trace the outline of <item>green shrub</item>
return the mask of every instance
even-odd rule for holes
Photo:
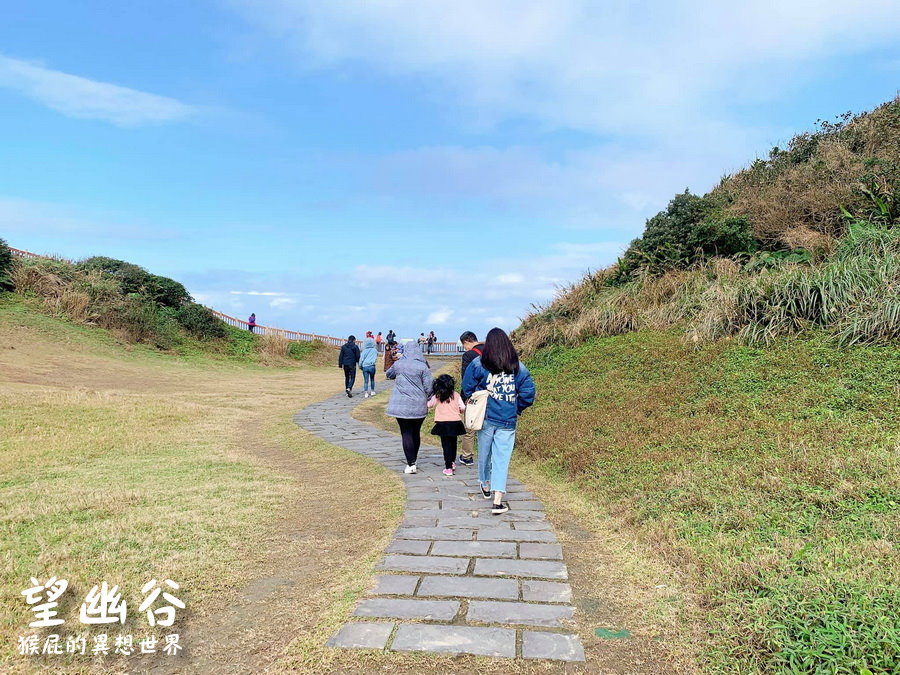
[[[10,275],[13,263],[13,256],[5,240],[0,239],[0,291],[8,291],[13,289],[13,284]]]
[[[203,339],[218,339],[225,338],[228,334],[225,329],[225,324],[217,318],[207,307],[194,303],[186,303],[177,308],[174,313],[175,320],[187,331],[196,337]]]
[[[159,305],[176,308],[187,302],[191,302],[192,298],[183,285],[172,279],[153,274],[138,265],[124,261],[100,256],[95,256],[77,263],[76,268],[85,271],[97,270],[116,279],[121,283],[123,292],[127,294],[136,293],[141,294]]]

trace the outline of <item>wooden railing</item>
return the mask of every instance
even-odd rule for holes
[[[289,340],[298,341],[320,341],[329,345],[338,347],[344,344],[346,338],[335,337],[289,330],[256,324],[253,329],[254,333],[260,335],[279,335]],[[432,347],[432,355],[451,355],[461,353],[461,349],[454,342],[437,342]],[[243,330],[251,330],[248,322],[209,308],[214,315],[227,324]],[[18,257],[32,259],[58,259],[15,248],[9,247],[12,254]],[[361,343],[364,338],[358,338]],[[364,330],[361,335],[365,334]]]

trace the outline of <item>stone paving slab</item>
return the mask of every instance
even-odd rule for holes
[[[562,563],[555,561],[484,559],[476,559],[474,572],[475,576],[509,576],[554,579],[568,579],[567,567]]]
[[[394,628],[394,623],[382,623],[358,622],[344,625],[338,632],[328,640],[327,645],[334,647],[383,650]]]
[[[522,657],[526,659],[544,659],[581,662],[585,660],[583,648],[577,636],[569,634],[528,631],[523,631],[522,644]]]
[[[535,580],[522,580],[522,598],[526,601],[533,601],[549,603],[553,602],[568,603],[572,602],[572,594],[571,587],[566,583]]]
[[[549,605],[533,603],[474,600],[469,603],[467,616],[467,620],[471,622],[497,624],[511,624],[547,627],[562,627],[565,621],[569,621],[574,617],[573,607],[564,605]]]
[[[518,581],[512,579],[494,579],[463,577],[425,576],[417,593],[418,596],[457,597],[518,600],[519,595]]]
[[[427,554],[431,546],[431,542],[427,541],[397,539],[390,543],[387,549],[387,553],[409,554],[422,555]]]
[[[521,543],[519,547],[519,557],[525,559],[538,559],[561,560],[563,559],[561,546],[557,544],[529,543]]]
[[[422,651],[512,658],[516,656],[516,631],[511,629],[463,626],[446,626],[401,624],[390,648],[397,651]]]
[[[369,596],[361,600],[353,611],[355,617],[373,617],[384,621],[349,620],[328,642],[329,646],[344,648],[433,652],[515,658],[583,661],[584,656],[578,636],[559,631],[573,616],[571,587],[563,581],[568,575],[559,544],[541,502],[519,480],[508,480],[510,511],[498,517],[490,513],[491,502],[481,497],[476,467],[458,466],[455,476],[443,477],[442,450],[427,443],[422,444],[416,474],[404,474],[405,463],[398,437],[351,418],[351,409],[365,399],[339,396],[311,405],[294,416],[294,422],[322,439],[369,457],[399,474],[407,490],[406,514],[378,568]],[[532,626],[552,628],[552,632],[528,628]]]
[[[435,541],[431,551],[433,555],[452,556],[504,558],[513,558],[517,557],[516,544],[512,542],[476,541]]]
[[[442,574],[462,574],[466,572],[469,561],[465,558],[405,555],[396,554],[385,556],[383,562],[379,565],[379,569],[386,570]]]
[[[418,584],[420,576],[402,575],[397,575],[379,575],[375,577],[376,584],[371,594],[380,595],[413,595]]]
[[[433,600],[398,598],[369,598],[361,601],[352,613],[356,616],[409,619],[418,619],[452,621],[458,613],[460,605],[459,601],[445,600]]]

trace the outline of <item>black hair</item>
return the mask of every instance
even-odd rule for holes
[[[356,340],[355,336],[354,335],[350,335],[347,340],[351,342]]]
[[[473,342],[478,342],[477,337],[474,332],[470,331],[466,331],[461,334],[460,339],[460,343]]]
[[[519,370],[519,358],[516,350],[509,337],[502,329],[495,327],[488,332],[485,342],[485,346],[481,358],[482,365],[493,374],[505,373],[512,374],[517,374]]]
[[[452,399],[455,389],[455,382],[453,377],[447,374],[442,374],[435,379],[433,386],[433,392],[439,401],[446,402]]]

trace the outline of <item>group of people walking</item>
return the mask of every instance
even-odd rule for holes
[[[385,377],[396,381],[385,412],[397,420],[406,463],[405,474],[415,474],[421,441],[421,429],[430,408],[435,408],[435,421],[430,433],[440,437],[444,462],[443,475],[453,476],[458,462],[466,467],[474,464],[475,442],[477,437],[479,479],[483,498],[492,500],[492,514],[503,514],[510,508],[503,498],[507,490],[508,469],[515,443],[516,426],[519,415],[535,401],[535,385],[527,368],[520,360],[512,342],[503,330],[494,327],[482,344],[470,330],[459,337],[465,350],[462,360],[459,391],[455,379],[447,373],[434,378],[418,341],[400,345],[392,340],[387,341],[384,352]],[[373,339],[367,337],[361,354],[353,336],[342,348],[339,363],[345,370],[347,395],[351,396],[356,367],[371,368],[372,395],[366,378],[366,396],[374,395],[374,366],[362,366],[372,360],[362,357],[370,348],[377,355]],[[462,421],[467,405],[482,406],[483,416],[471,415],[469,427]],[[462,450],[457,458],[457,445],[462,437]]]

